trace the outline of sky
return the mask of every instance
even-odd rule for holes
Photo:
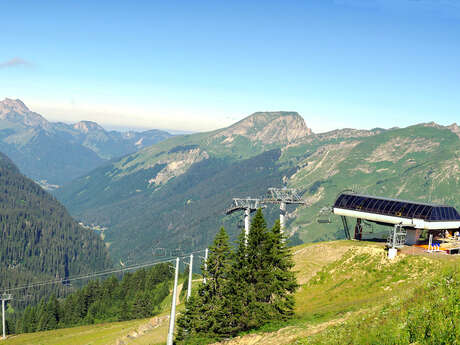
[[[417,123],[433,121],[445,125],[460,121],[460,0],[413,0],[223,1],[84,1],[0,1],[2,20],[0,35],[0,98],[20,98],[33,110],[53,121],[74,122],[81,120],[93,120],[108,128],[134,129],[151,128],[191,131],[203,131],[224,127],[257,111],[298,111],[315,133],[340,128],[403,127]]]

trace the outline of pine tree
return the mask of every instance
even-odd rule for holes
[[[271,296],[270,301],[275,318],[284,320],[293,316],[294,312],[294,298],[293,294],[298,287],[294,270],[294,264],[291,251],[287,246],[287,239],[281,231],[279,219],[277,220],[270,232],[270,240],[267,254],[273,276],[269,283],[270,284]]]
[[[247,240],[247,246],[246,250],[247,256],[247,266],[245,274],[246,281],[247,297],[246,306],[249,313],[247,328],[253,328],[258,327],[270,320],[272,315],[269,304],[271,296],[271,291],[269,282],[273,279],[273,272],[271,272],[271,265],[268,256],[271,239],[261,210],[259,207],[251,223],[250,231]]]
[[[228,279],[230,274],[232,255],[228,235],[222,227],[216,236],[213,244],[209,249],[209,253],[207,263],[207,270],[202,270],[207,279],[207,284],[200,284],[197,294],[190,298],[186,305],[186,311],[178,320],[178,333],[177,340],[183,343],[187,343],[187,339],[200,337],[210,339],[222,337],[224,329],[224,324],[229,311],[226,307]]]
[[[234,336],[238,333],[247,329],[252,317],[247,307],[249,305],[249,301],[253,298],[253,293],[248,288],[248,283],[247,279],[248,273],[248,264],[247,241],[245,230],[243,229],[238,237],[237,246],[233,257],[229,282],[227,289],[228,294],[227,299],[231,311],[228,317],[226,326],[229,335]]]
[[[53,294],[49,299],[46,308],[48,316],[49,316],[47,326],[46,324],[46,329],[56,329],[58,325],[60,312],[59,303],[55,295]]]

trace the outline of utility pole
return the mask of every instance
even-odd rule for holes
[[[173,341],[175,322],[176,305],[177,293],[178,276],[179,272],[179,265],[180,261],[179,258],[176,258],[175,275],[174,285],[173,290],[172,302],[170,318],[169,329],[167,340],[167,345],[173,345]]]
[[[189,275],[187,291],[187,301],[188,301],[191,295],[192,284],[193,270],[193,254],[190,255],[189,271]]]
[[[205,249],[204,264],[204,272],[205,270],[203,277],[203,284],[206,284],[207,280],[206,279],[207,269],[208,252],[208,248]]]
[[[2,339],[6,339],[6,329],[5,310],[5,302],[12,299],[12,295],[10,294],[4,294],[1,296],[2,304],[2,317],[3,335]]]

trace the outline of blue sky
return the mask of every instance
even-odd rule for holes
[[[96,121],[107,127],[138,128],[164,128],[197,131],[214,129],[228,125],[256,111],[275,110],[297,110],[315,132],[344,127],[364,128],[405,126],[421,122],[435,121],[445,125],[460,121],[460,2],[445,0],[418,0],[218,1],[43,1],[1,1],[2,25],[0,37],[0,97],[20,98],[33,110],[52,120],[71,122],[84,119]]]

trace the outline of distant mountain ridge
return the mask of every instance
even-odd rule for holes
[[[314,241],[342,237],[341,223],[319,224],[316,219],[321,208],[331,205],[339,191],[355,186],[371,194],[417,200],[441,201],[460,207],[460,197],[454,191],[460,188],[460,137],[457,125],[443,126],[433,123],[428,123],[402,128],[362,130],[342,129],[316,134],[309,130],[301,116],[294,112],[266,112],[253,114],[229,127],[211,132],[174,137],[117,160],[82,177],[56,191],[56,195],[74,216],[88,224],[95,224],[107,227],[106,236],[113,258],[126,258],[132,256],[145,259],[155,246],[170,248],[199,249],[208,244],[220,226],[225,225],[234,239],[237,234],[240,215],[224,216],[223,212],[234,197],[256,197],[265,193],[269,187],[289,186],[303,191],[310,207],[290,208],[288,215],[288,232],[296,242]],[[264,210],[270,222],[278,216],[277,207],[268,207]]]
[[[8,155],[19,167],[23,173],[37,181],[50,184],[60,185],[94,169],[111,159],[125,155],[156,143],[172,136],[167,132],[155,129],[142,132],[127,131],[129,132],[108,131],[93,121],[83,121],[73,124],[68,124],[60,122],[55,123],[47,121],[43,116],[30,110],[21,100],[6,99],[0,102],[0,150]]]

